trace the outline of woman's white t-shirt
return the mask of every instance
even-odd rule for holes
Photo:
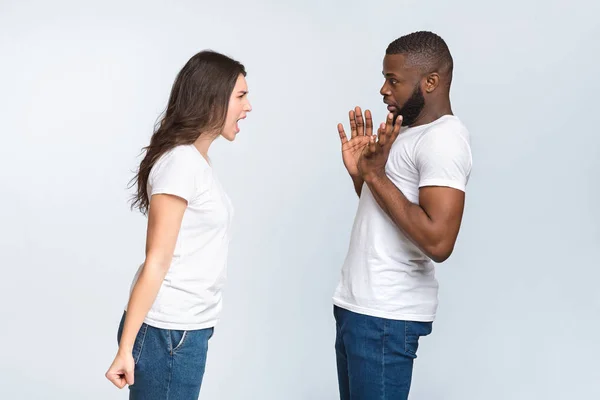
[[[180,145],[161,156],[152,168],[148,181],[148,195],[165,194],[175,195],[188,201],[188,205],[184,214],[173,257],[172,262],[155,300],[144,322],[160,329],[191,330],[209,328],[217,324],[222,307],[222,288],[226,279],[226,267],[233,207],[229,198],[223,189],[210,165],[193,145]],[[131,289],[137,280],[143,265],[136,272]]]

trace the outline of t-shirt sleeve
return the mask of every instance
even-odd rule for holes
[[[194,196],[196,192],[197,178],[197,172],[194,164],[184,152],[178,151],[174,151],[158,162],[150,175],[150,196],[157,194],[168,194],[177,196],[182,198],[189,202]]]
[[[470,145],[466,138],[462,136],[459,131],[450,129],[436,129],[427,132],[417,145],[415,153],[416,166],[419,173],[419,187],[430,186],[443,186],[465,191],[472,165],[472,158]]]

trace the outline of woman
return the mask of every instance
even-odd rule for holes
[[[121,320],[118,333],[119,351],[105,376],[119,388],[129,385],[131,399],[198,399],[205,367],[208,343],[221,310],[221,291],[225,278],[230,224],[233,210],[230,201],[213,172],[208,153],[211,144],[219,135],[232,142],[239,131],[238,121],[245,118],[251,107],[247,95],[246,73],[243,64],[216,52],[204,51],[192,57],[179,73],[173,85],[165,115],[152,137],[134,181],[138,187],[132,204],[148,217],[145,259],[134,278],[128,304]]]

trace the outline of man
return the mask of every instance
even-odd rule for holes
[[[340,396],[342,400],[407,400],[411,383],[413,365],[420,337],[430,334],[436,313],[438,284],[435,277],[433,262],[441,263],[451,255],[460,228],[464,205],[465,191],[472,165],[469,134],[466,128],[452,112],[449,96],[454,61],[444,40],[432,32],[415,32],[399,38],[388,46],[383,62],[384,83],[380,92],[390,112],[374,136],[371,113],[367,110],[364,117],[359,107],[350,112],[351,139],[347,139],[342,124],[338,125],[344,163],[353,181],[359,200],[348,251],[341,273],[341,279],[333,298],[336,323],[336,351]]]

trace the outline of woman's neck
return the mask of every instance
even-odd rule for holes
[[[210,159],[208,155],[208,152],[211,145],[218,136],[203,134],[194,142],[194,145],[199,152],[206,160],[206,161],[210,163]]]

